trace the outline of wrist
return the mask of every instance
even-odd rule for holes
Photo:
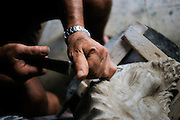
[[[75,33],[80,31],[86,33],[90,38],[91,36],[88,30],[83,27],[79,25],[76,25],[71,27],[70,28],[65,30],[64,33],[64,38],[66,39],[71,35]]]
[[[76,43],[77,41],[81,42],[81,43],[89,38],[90,38],[86,33],[82,31],[77,31],[79,32],[75,32],[75,33],[70,35],[67,39],[65,39],[66,44],[69,45],[71,44],[72,45]],[[82,40],[84,41],[81,41]]]

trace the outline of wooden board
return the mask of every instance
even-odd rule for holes
[[[148,29],[148,27],[142,24],[137,21],[131,25],[136,31],[137,33],[138,31],[138,33],[143,35]]]
[[[125,39],[127,43],[139,54],[148,61],[156,59],[159,59],[161,57],[169,57],[165,54],[152,43],[146,38],[142,35],[137,32],[131,25],[128,30],[127,30],[122,38],[124,41]]]
[[[125,41],[121,39],[121,38],[120,36],[116,42],[109,51],[109,54],[112,61],[115,65],[119,65],[118,64],[126,55],[130,50],[131,48]]]
[[[105,46],[106,48],[109,52],[110,57],[113,63],[117,65],[119,64],[117,63],[121,63],[120,62],[126,55],[126,54],[130,51],[131,47],[130,45],[126,43],[126,41],[122,39],[122,36],[125,34],[121,34],[123,35],[117,36],[115,37],[110,40]],[[141,24],[142,23],[136,22],[132,24],[133,28],[140,34],[144,34],[148,29],[146,26]]]

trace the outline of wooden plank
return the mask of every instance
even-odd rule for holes
[[[138,33],[143,35],[148,29],[148,27],[142,24],[137,21],[130,26],[134,26],[133,27]]]
[[[125,39],[127,43],[139,54],[144,58],[149,61],[151,60],[158,59],[161,57],[167,57],[167,55],[165,54],[152,43],[146,38],[142,35],[137,32],[136,31],[131,25],[128,30],[127,30],[122,38],[124,41]]]
[[[109,52],[110,57],[113,63],[117,65],[120,63],[120,62],[126,55],[130,50],[131,48],[125,41],[120,38],[119,38],[113,46],[111,50]]]
[[[126,41],[122,40],[122,37],[124,34],[123,35],[112,38],[105,46],[106,48],[109,52],[110,57],[113,63],[117,65],[119,64],[117,63],[121,63],[120,62],[126,55],[130,50],[131,49],[130,45],[127,44]],[[136,21],[136,22],[132,24],[133,28],[140,34],[144,34],[145,32],[146,30],[147,32],[148,27],[147,27]]]

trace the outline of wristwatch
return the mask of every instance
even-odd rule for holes
[[[89,37],[90,36],[91,38],[91,36],[88,30],[81,26],[77,25],[78,26],[69,27],[71,28],[67,29],[66,30],[64,33],[64,38],[67,39],[69,35],[70,35],[78,31],[82,31],[86,33],[86,35],[87,33]]]

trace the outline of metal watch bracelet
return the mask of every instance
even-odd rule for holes
[[[77,25],[78,26],[73,26],[68,29],[65,30],[64,34],[64,38],[67,39],[68,37],[69,36],[74,33],[78,31],[82,31],[86,33],[87,35],[91,37],[91,36],[88,30],[81,26]]]

